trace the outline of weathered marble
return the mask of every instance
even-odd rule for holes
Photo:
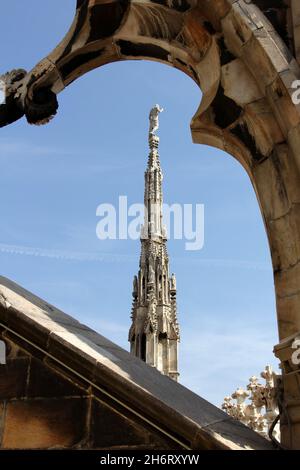
[[[265,381],[265,384],[260,383],[258,378],[255,376],[250,377],[246,390],[239,388],[230,396],[225,397],[221,408],[234,418],[240,421],[263,436],[272,440],[277,447],[281,448],[279,427],[278,423],[279,419],[278,381],[280,381],[280,376],[274,373],[271,366],[266,366],[264,370],[260,375]]]

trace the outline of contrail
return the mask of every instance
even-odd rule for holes
[[[43,257],[52,259],[83,262],[108,262],[115,263],[136,261],[137,256],[128,254],[101,252],[87,252],[47,249],[41,248],[6,244],[0,243],[0,253],[5,253],[15,255],[38,257]],[[187,254],[186,258],[183,256],[179,257],[173,256],[173,260],[179,263],[190,264],[201,266],[208,268],[242,269],[251,270],[268,271],[272,270],[271,262],[269,263],[256,261],[229,259],[215,259],[203,258],[194,256],[192,257]]]
[[[44,248],[29,247],[14,245],[0,243],[0,252],[5,253],[16,255],[30,256],[39,257],[43,257],[61,260],[79,261],[104,262],[117,262],[134,260],[135,256],[129,256],[131,255],[102,252],[93,253],[83,252],[75,252],[62,250],[42,249]]]

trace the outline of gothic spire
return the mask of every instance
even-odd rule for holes
[[[159,143],[159,137],[155,134],[159,127],[158,115],[164,110],[157,105],[150,111],[149,145],[150,149],[147,168],[145,172],[145,187],[144,198],[145,212],[144,225],[141,231],[141,246],[140,269],[138,275],[134,277],[133,290],[132,323],[129,333],[129,340],[131,344],[131,352],[157,369],[176,380],[178,376],[178,357],[179,327],[177,319],[176,288],[175,274],[170,279],[169,270],[169,261],[167,251],[166,231],[163,226],[163,202],[162,185],[163,177],[160,165],[158,149]]]

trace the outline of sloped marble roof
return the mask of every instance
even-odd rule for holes
[[[66,375],[71,374],[77,376],[88,385],[105,392],[119,406],[124,406],[152,426],[157,427],[188,449],[272,449],[271,444],[259,435],[232,418],[216,407],[180,384],[173,381],[98,333],[7,279],[0,276],[0,329],[8,331],[15,340],[20,342],[24,348],[28,347],[33,355],[35,350],[39,357],[48,357],[62,369]]]

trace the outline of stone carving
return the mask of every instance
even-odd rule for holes
[[[152,333],[157,333],[158,328],[157,313],[157,301],[154,295],[151,295],[151,297],[149,301],[147,317],[145,323],[144,330],[145,332],[149,331],[149,330],[150,325],[152,329]]]
[[[233,418],[242,422],[265,437],[269,439],[269,432],[272,431],[272,437],[278,441],[280,436],[279,427],[277,423],[272,430],[272,428],[279,414],[277,395],[277,376],[272,370],[271,366],[266,366],[265,370],[261,373],[261,377],[265,379],[265,384],[260,384],[257,377],[253,376],[250,378],[246,390],[239,388],[230,396],[225,397],[222,405],[222,409]]]
[[[176,290],[177,286],[176,277],[174,273],[172,273],[171,280],[170,279],[170,284],[171,290],[177,291]]]
[[[155,280],[155,272],[151,264],[149,266],[149,276],[148,280],[149,284],[154,284]]]
[[[6,91],[6,98],[5,103],[0,105],[0,127],[10,124],[25,115],[29,124],[41,125],[46,124],[54,117],[57,112],[58,107],[58,103],[56,95],[47,83],[42,86],[38,86],[39,82],[46,74],[54,71],[55,67],[48,59],[44,59],[35,68],[31,75],[22,69],[14,70],[0,77],[0,80],[5,83]],[[29,91],[29,84],[32,84],[32,86]]]
[[[150,126],[149,131],[149,135],[150,137],[154,135],[159,128],[159,114],[163,112],[164,110],[165,109],[161,108],[160,107],[157,103],[151,110],[149,116]]]
[[[2,95],[5,100],[1,100],[0,107],[0,127],[2,127],[12,123],[21,118],[24,114],[23,108],[17,100],[19,90],[22,85],[22,79],[26,76],[27,72],[23,69],[17,69],[0,76],[0,80],[2,91]]]

